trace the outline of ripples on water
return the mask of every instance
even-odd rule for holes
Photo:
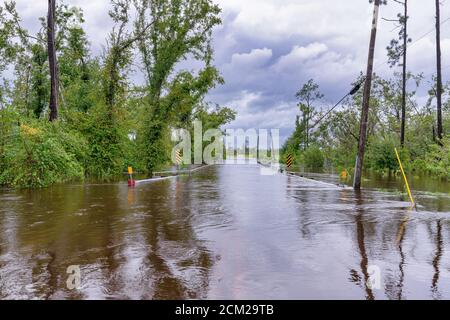
[[[262,176],[257,166],[217,166],[203,169],[191,176],[165,180],[139,185],[133,190],[122,184],[77,186],[67,185],[40,190],[0,193],[0,299],[115,299],[120,298],[143,299],[300,299],[304,298],[345,299],[377,299],[450,298],[448,253],[450,212],[450,197],[447,190],[434,193],[415,191],[420,211],[411,211],[404,195],[389,186],[379,190],[365,190],[359,194],[348,188],[336,186],[336,178],[332,176],[318,176],[316,181],[286,175]],[[73,291],[66,289],[67,269],[71,265],[80,265],[82,278],[81,289]],[[373,265],[381,270],[381,288],[372,290],[366,283]]]

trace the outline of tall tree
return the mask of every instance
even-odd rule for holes
[[[107,47],[104,60],[104,67],[103,92],[106,104],[111,112],[119,100],[121,93],[123,97],[126,74],[126,71],[132,61],[132,50],[136,43],[144,40],[150,27],[152,26],[153,22],[142,21],[142,27],[134,29],[134,32],[128,32],[127,28],[130,21],[130,6],[131,2],[128,0],[112,0],[112,9],[108,12],[115,25],[109,35]]]
[[[57,61],[56,50],[56,32],[55,28],[56,6],[56,0],[48,0],[47,32],[48,57],[49,61],[50,77],[51,86],[50,95],[50,102],[49,106],[50,112],[49,120],[52,121],[56,120],[58,117],[58,102],[59,82]]]
[[[35,43],[37,44],[32,45],[31,51],[32,51],[31,63],[29,64],[30,74],[30,86],[29,91],[26,98],[28,105],[29,103],[28,109],[32,109],[31,110],[38,119],[46,107],[48,103],[48,70],[46,67],[47,56],[47,52],[45,47],[39,43]]]
[[[128,1],[118,0],[120,1],[113,1],[113,7],[109,14],[115,24],[113,29],[109,36],[107,49],[105,57],[104,66],[103,88],[105,101],[108,108],[108,113],[111,115],[116,104],[125,89],[124,85],[125,79],[125,71],[131,61],[131,54],[130,50],[132,45],[131,36],[126,30],[127,25],[129,22],[129,18],[130,2]]]
[[[439,139],[439,143],[441,143],[440,141],[443,137],[442,111],[442,77],[441,54],[441,50],[440,27],[440,1],[436,0],[436,46],[437,68],[437,82],[436,87],[437,109],[437,138]]]
[[[314,103],[324,97],[322,93],[320,92],[318,84],[316,84],[312,78],[307,82],[302,87],[296,94],[297,99],[299,99],[298,107],[302,113],[302,122],[301,127],[304,131],[304,140],[303,142],[305,150],[308,148],[310,141],[310,132],[311,128],[310,123],[316,112],[315,111]]]
[[[14,25],[13,20],[7,17],[7,10],[0,6],[0,81],[4,80],[2,79],[3,72],[14,59],[16,52],[12,40],[14,37]],[[5,89],[2,82],[0,85],[0,110],[4,99],[6,88]]]
[[[404,10],[403,14],[398,14],[398,20],[392,20],[384,19],[390,21],[394,21],[400,23],[401,27],[399,34],[399,39],[393,39],[388,47],[387,47],[390,66],[392,67],[396,66],[400,64],[402,67],[402,85],[401,118],[400,142],[403,147],[404,146],[405,140],[406,114],[406,102],[407,94],[406,90],[407,84],[407,44],[412,41],[408,36],[407,30],[408,22],[408,0],[401,1],[393,0],[396,2],[402,4]]]
[[[371,90],[373,71],[374,54],[375,50],[377,30],[379,9],[381,3],[385,3],[385,1],[379,0],[369,1],[370,2],[374,2],[373,18],[372,23],[370,39],[367,70],[363,96],[363,100],[360,124],[360,133],[358,147],[358,151],[356,160],[354,182],[354,190],[360,190],[361,186],[363,164],[367,137],[367,132],[369,109]]]
[[[145,158],[147,169],[151,171],[169,158],[165,149],[164,139],[168,128],[168,123],[167,119],[173,108],[172,104],[162,104],[161,100],[164,88],[176,65],[190,56],[196,60],[203,62],[208,66],[212,59],[211,37],[213,27],[221,23],[220,15],[220,8],[210,0],[135,0],[138,17],[135,28],[139,33],[144,33],[148,36],[140,38],[139,47],[147,80],[147,96],[148,112],[143,135],[146,153]],[[145,31],[145,26],[151,25],[152,26]]]

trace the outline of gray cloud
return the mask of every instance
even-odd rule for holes
[[[367,52],[372,10],[372,5],[365,0],[215,0],[222,8],[223,25],[217,28],[214,33],[215,62],[227,84],[212,90],[207,100],[234,108],[239,114],[232,127],[280,128],[285,136],[292,130],[297,109],[294,95],[300,86],[310,78],[315,78],[326,98],[323,104],[325,108],[343,96],[350,89],[350,84],[366,66]],[[416,73],[423,72],[428,78],[433,74],[435,66],[434,39],[434,24],[434,1],[411,1],[409,29],[413,42],[409,50],[408,70]],[[86,27],[94,54],[99,54],[112,25],[108,16],[109,0],[66,0],[71,4],[80,6],[85,11]],[[385,76],[391,76],[395,69],[390,69],[386,64],[386,47],[391,39],[397,37],[398,29],[390,22],[380,20],[379,34],[376,53],[376,72]],[[38,17],[46,14],[46,1],[18,0],[18,8],[27,27],[36,30],[39,26]],[[447,81],[450,70],[450,20],[443,27],[442,40],[444,77]],[[381,17],[395,18],[401,8],[399,4],[389,0],[389,5],[381,8]],[[199,66],[186,61],[177,68],[195,69]],[[446,15],[449,4],[444,2],[442,12],[444,22],[450,16]],[[137,73],[136,78],[143,78]]]
[[[224,76],[226,84],[212,92],[210,97],[225,105],[231,106],[238,111],[239,115],[233,126],[251,127],[276,127],[286,133],[293,129],[295,116],[298,113],[294,96],[299,87],[310,78],[314,78],[325,95],[324,109],[340,98],[350,89],[350,85],[366,67],[367,54],[372,8],[368,1],[356,0],[337,1],[331,0],[303,0],[299,1],[255,0],[242,1],[234,0],[219,0],[223,8],[224,26],[216,31],[217,64]],[[423,72],[428,78],[433,74],[435,66],[434,32],[424,35],[434,28],[434,2],[415,1],[410,3],[410,19],[409,24],[410,36],[414,41],[410,48],[408,69],[416,73]],[[386,47],[392,38],[397,37],[398,30],[393,23],[380,20],[376,57],[376,72],[384,76],[391,76],[395,70],[388,67],[386,63]],[[444,73],[445,79],[450,69],[448,57],[450,53],[450,33],[443,26],[442,42]],[[389,5],[381,8],[381,16],[387,18],[395,18],[401,7],[391,0]],[[442,11],[446,12],[445,2]],[[420,92],[425,93],[426,87]],[[446,21],[446,15],[441,20]],[[244,60],[247,64],[242,66]]]

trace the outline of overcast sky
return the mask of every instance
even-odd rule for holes
[[[373,5],[366,0],[216,0],[222,9],[223,25],[216,29],[214,35],[215,63],[224,77],[226,84],[212,91],[208,97],[209,101],[234,108],[239,114],[232,127],[239,128],[280,128],[284,137],[293,129],[297,111],[295,93],[303,83],[312,77],[319,84],[325,96],[323,107],[327,107],[347,93],[359,73],[366,69],[368,44]],[[409,35],[413,41],[409,50],[408,70],[416,73],[423,72],[429,79],[435,68],[434,26],[435,20],[434,0],[409,0],[410,5]],[[112,24],[108,16],[109,0],[65,0],[70,4],[79,6],[84,10],[86,21],[85,27],[92,45],[92,53],[99,53]],[[396,38],[399,31],[392,22],[380,21],[376,55],[375,72],[385,76],[391,75],[395,71],[386,65],[386,47],[392,38]],[[19,11],[27,27],[34,29],[38,26],[37,17],[45,15],[47,0],[17,0]],[[444,81],[448,80],[450,69],[450,20],[450,5],[448,0],[443,0],[441,9],[442,21],[446,21],[442,26],[442,44]],[[388,5],[381,8],[380,17],[394,19],[402,6],[391,0]],[[187,68],[193,67],[188,64],[182,64]]]

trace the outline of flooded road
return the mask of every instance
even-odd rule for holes
[[[406,197],[395,189],[365,190],[359,195],[351,189],[338,187],[332,184],[283,175],[263,176],[257,166],[213,166],[200,170],[194,174],[140,185],[130,190],[126,184],[94,185],[67,185],[32,191],[0,191],[0,299],[13,299],[228,299],[450,299],[450,190],[435,193],[419,192],[416,196],[420,206],[418,212],[411,211]],[[69,266],[80,267],[80,289],[70,290],[67,285]],[[379,274],[379,283],[368,284],[370,276]]]

